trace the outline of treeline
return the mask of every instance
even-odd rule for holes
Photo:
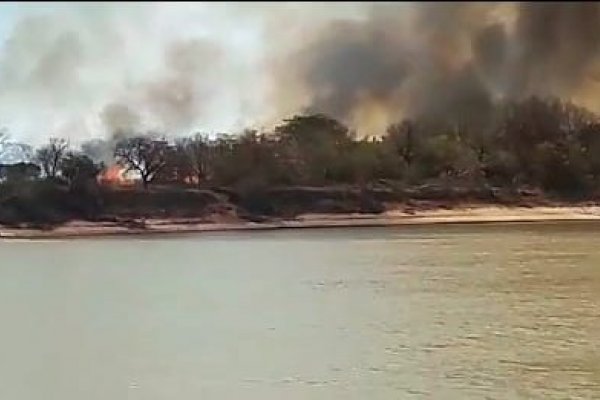
[[[379,185],[394,187],[415,187],[426,184],[444,184],[448,187],[479,187],[506,189],[530,188],[542,191],[549,196],[595,198],[600,186],[600,121],[596,115],[572,104],[555,99],[534,98],[518,102],[499,104],[485,115],[464,116],[458,121],[406,120],[393,125],[378,137],[360,138],[341,122],[321,114],[294,116],[268,132],[248,130],[239,135],[223,135],[213,138],[200,134],[169,141],[160,135],[117,131],[113,139],[90,141],[76,150],[70,149],[66,140],[56,139],[33,151],[29,162],[0,166],[0,208],[6,205],[8,197],[14,204],[16,197],[10,197],[25,182],[42,182],[46,185],[60,186],[71,195],[93,200],[99,196],[97,176],[114,162],[137,175],[143,188],[160,187],[195,187],[205,189],[223,188],[242,197],[264,193],[259,201],[269,203],[266,189],[277,187],[329,187],[342,184],[364,187]]]

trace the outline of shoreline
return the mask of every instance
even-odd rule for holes
[[[379,214],[305,214],[289,220],[274,220],[266,222],[249,222],[240,220],[218,221],[209,221],[198,219],[145,219],[145,228],[131,228],[122,224],[105,222],[72,221],[51,230],[0,227],[0,239],[58,239],[136,235],[140,236],[151,235],[165,235],[181,233],[190,233],[295,229],[371,227],[455,224],[518,223],[573,221],[600,221],[600,206],[537,206],[531,207],[517,206],[469,205],[447,209],[438,208],[408,212],[401,209],[392,209]]]

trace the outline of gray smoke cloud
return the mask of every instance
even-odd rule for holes
[[[246,125],[265,126],[303,110],[328,113],[355,127],[364,134],[382,133],[385,125],[409,117],[466,122],[480,126],[499,99],[516,99],[531,95],[553,95],[600,112],[600,5],[595,3],[382,3],[176,4],[94,4],[88,5],[46,5],[41,11],[30,6],[22,14],[0,50],[0,125],[34,143],[54,134],[80,140],[101,136],[108,137],[118,131],[141,131],[156,130],[175,135],[200,129],[209,131],[238,129]]]
[[[598,58],[600,47],[600,5],[596,3],[529,3],[520,5],[518,12],[517,31],[513,39],[518,47],[518,59],[514,79],[513,93],[531,93],[570,94],[577,91]]]
[[[331,114],[338,118],[352,121],[367,134],[380,133],[385,130],[385,125],[407,116],[427,117],[432,119],[449,118],[468,119],[475,115],[482,117],[491,107],[490,86],[504,70],[494,71],[497,54],[489,52],[486,41],[497,40],[489,30],[499,23],[493,14],[503,11],[500,4],[434,4],[410,5],[372,5],[363,20],[335,22],[325,25],[306,41],[298,52],[289,54],[286,65],[296,66],[293,72],[296,79],[308,94],[307,108]],[[476,43],[480,47],[479,55],[484,61],[481,68],[475,54]],[[476,41],[477,37],[486,31],[487,35]],[[373,113],[380,118],[371,119]]]
[[[64,136],[75,143],[96,137],[109,137],[117,131],[137,132],[156,131],[171,135],[182,134],[203,126],[213,130],[223,126],[240,124],[236,116],[246,105],[251,113],[256,113],[253,100],[255,64],[248,63],[238,27],[218,26],[218,15],[222,14],[225,21],[232,22],[228,8],[186,5],[171,6],[159,3],[141,4],[92,3],[88,5],[49,4],[39,10],[30,5],[17,21],[0,50],[0,125],[8,128],[12,136],[38,144],[51,136]]]
[[[596,111],[600,110],[590,88],[590,80],[596,81],[599,76],[600,5],[593,3],[426,3],[410,5],[373,5],[364,20],[331,22],[304,41],[300,50],[290,55],[286,63],[293,66],[297,85],[305,89],[305,107],[328,113],[345,120],[353,120],[359,111],[376,101],[379,114],[385,114],[383,122],[388,123],[406,116],[478,124],[485,120],[497,99],[516,99],[531,95],[556,96],[573,101]],[[367,122],[364,131],[370,130],[368,117],[355,123]]]
[[[202,106],[218,94],[213,84],[221,79],[217,74],[217,68],[224,70],[225,66],[221,57],[220,49],[210,42],[195,39],[183,42],[177,42],[168,46],[164,56],[166,71],[156,78],[142,85],[142,102],[148,107],[148,111],[157,116],[159,120],[164,122],[166,128],[176,129],[189,128],[191,123],[197,118],[201,117],[205,110]]]

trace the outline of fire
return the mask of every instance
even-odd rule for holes
[[[98,177],[98,181],[100,184],[116,186],[130,186],[135,183],[130,179],[125,176],[126,169],[116,164],[110,166],[101,172]]]

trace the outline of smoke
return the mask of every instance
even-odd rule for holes
[[[497,101],[535,95],[559,97],[600,112],[600,5],[593,3],[368,3],[190,4],[97,4],[24,6],[0,49],[0,126],[8,127],[12,135],[37,144],[49,136],[64,136],[73,142],[125,132],[160,131],[174,136],[195,130],[216,131],[238,129],[250,125],[268,125],[295,112],[310,111],[327,113],[351,125],[363,134],[380,134],[387,124],[409,117],[465,123],[482,127]]]
[[[225,65],[222,61],[219,49],[209,42],[196,39],[184,42],[177,42],[167,47],[164,57],[166,71],[153,80],[141,85],[141,103],[147,107],[149,112],[157,116],[158,120],[164,123],[164,129],[177,129],[188,128],[195,119],[203,116],[204,110],[204,103],[217,96],[218,86],[213,84],[219,80],[217,69],[226,69]]]
[[[325,110],[334,115],[344,117],[360,102],[380,100],[385,103],[393,102],[395,91],[400,88],[409,73],[410,65],[405,57],[406,51],[400,43],[384,29],[370,26],[366,27],[359,27],[351,23],[339,22],[329,26],[319,39],[301,52],[298,64],[302,70],[302,77],[312,90],[312,100],[309,107],[315,111]],[[395,48],[394,52],[388,51]]]
[[[124,132],[134,132],[140,123],[140,117],[125,104],[115,103],[109,103],[103,110],[100,116],[104,126],[113,134]]]
[[[347,121],[351,119],[366,135],[385,131],[385,125],[407,116],[426,116],[430,118],[461,118],[481,112],[486,112],[490,105],[489,89],[484,74],[495,71],[490,71],[491,55],[483,51],[487,69],[478,68],[473,49],[475,37],[498,21],[494,14],[506,6],[496,5],[470,4],[417,4],[408,8],[405,4],[393,5],[373,5],[366,14],[366,19],[355,21],[335,21],[323,27],[303,43],[299,51],[290,54],[284,65],[296,66],[293,72],[296,79],[308,94],[306,108],[327,113]],[[365,117],[364,109],[376,109],[381,117],[375,121]]]
[[[471,124],[480,127],[492,110],[493,104],[500,99],[518,99],[529,95],[556,96],[600,111],[590,92],[590,79],[596,82],[600,75],[599,55],[600,35],[600,5],[593,3],[424,3],[409,6],[374,4],[363,20],[349,21],[334,21],[322,27],[302,42],[299,50],[289,55],[284,65],[292,66],[295,82],[305,92],[303,108],[318,110],[358,125],[365,134],[381,132],[384,125],[406,116]],[[379,126],[373,126],[367,117],[357,121],[355,116],[375,102],[378,113],[384,115]],[[285,68],[281,74],[290,75]]]
[[[584,3],[540,4],[532,3],[520,6],[515,40],[518,47],[519,55],[517,69],[514,73],[516,87],[512,89],[514,93],[571,94],[578,90],[598,57],[600,46],[600,6],[596,3]]]
[[[87,5],[48,5],[41,9],[28,7],[17,20],[0,50],[0,126],[6,126],[13,137],[38,144],[51,136],[62,136],[74,143],[97,137],[111,137],[116,131],[129,133],[155,131],[170,135],[181,134],[200,127],[215,129],[240,124],[236,116],[244,106],[252,103],[254,65],[248,63],[237,28],[211,27],[216,19],[214,15],[228,11],[204,6],[152,4],[93,4]]]

